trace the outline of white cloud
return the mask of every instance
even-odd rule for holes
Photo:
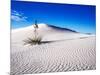
[[[15,21],[19,21],[17,22],[22,21],[27,21],[27,17],[22,15],[24,14],[19,12],[18,12],[14,10],[11,12],[11,20]]]

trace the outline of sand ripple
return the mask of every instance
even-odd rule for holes
[[[25,47],[21,46],[14,45],[12,46],[11,55],[11,75],[28,74],[37,73],[41,73],[56,72],[60,72],[65,71],[63,72],[69,71],[73,71],[88,70],[92,70],[96,69],[96,59],[95,55],[96,57],[95,49],[96,51],[95,46],[95,36],[89,36],[91,37],[83,38],[79,38],[71,40],[67,40],[61,41],[50,43],[34,46],[27,47],[26,45]]]

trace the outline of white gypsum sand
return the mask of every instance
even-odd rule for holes
[[[40,45],[34,45],[32,46],[28,45],[24,45],[24,41],[22,41],[32,37],[34,34],[34,28],[31,26],[23,28],[17,29],[12,30],[11,41],[11,74],[14,75],[24,74],[41,73],[55,72],[70,71],[88,70],[92,70],[96,69],[96,64],[95,39],[95,35],[82,34],[68,29],[58,28],[60,27],[51,26],[44,24],[39,24],[39,26],[38,31],[37,29],[39,35],[42,36],[42,41],[46,41],[48,43],[43,43]]]

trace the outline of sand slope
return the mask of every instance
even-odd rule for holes
[[[58,28],[53,26],[49,26],[45,24],[40,24],[39,27],[38,31],[39,35],[41,35],[43,39],[42,41],[54,41],[52,42],[39,45],[35,45],[31,46],[27,45],[23,45],[23,40],[27,39],[28,37],[32,37],[34,34],[34,28],[31,26],[19,29],[13,30],[12,29],[11,46],[12,46],[11,51],[11,74],[13,75],[26,74],[37,73],[54,72],[71,71],[88,70],[92,70],[96,68],[96,61],[95,44],[95,35],[91,35],[83,34],[67,29]]]

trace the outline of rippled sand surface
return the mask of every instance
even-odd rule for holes
[[[23,29],[12,31],[12,36],[11,41],[12,39],[11,46],[11,75],[29,74],[36,73],[40,73],[57,72],[75,71],[86,70],[95,70],[96,68],[96,58],[95,39],[95,35],[88,35],[77,33],[72,32],[67,30],[63,31],[52,28],[45,25],[41,25],[41,27],[39,31],[43,36],[43,40],[50,41],[54,41],[52,42],[39,45],[32,45],[34,46],[27,45],[23,45],[23,40],[26,39],[27,35],[29,37],[30,35],[30,38],[33,33],[32,28],[33,27],[28,27]],[[43,32],[40,32],[41,31]]]

